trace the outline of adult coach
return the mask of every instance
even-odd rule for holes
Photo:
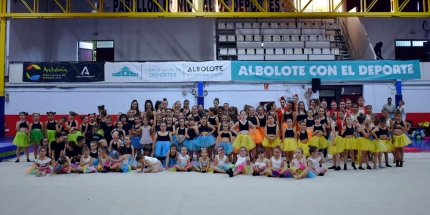
[[[394,114],[396,110],[395,104],[394,106],[392,103],[392,99],[390,96],[388,99],[388,103],[383,106],[381,112],[385,110],[389,111],[388,112],[388,117],[392,119],[394,118]]]

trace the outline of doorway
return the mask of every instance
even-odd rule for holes
[[[114,54],[114,41],[110,40],[91,40],[89,41],[79,41],[78,44],[78,61],[90,61],[107,62],[111,62],[115,61]]]

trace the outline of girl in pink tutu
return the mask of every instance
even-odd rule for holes
[[[76,165],[72,164],[70,160],[67,156],[63,155],[59,156],[58,160],[53,162],[53,169],[56,174],[65,174],[63,173],[70,174],[72,171],[72,166],[75,166],[76,168]]]
[[[161,161],[153,157],[145,156],[144,156],[141,154],[140,154],[136,156],[136,160],[141,168],[140,171],[136,171],[139,173],[155,173],[163,171],[164,169],[162,165]],[[146,166],[147,168],[144,167]]]
[[[90,155],[90,149],[85,145],[84,144],[84,148],[82,151],[82,156],[78,167],[76,170],[77,172],[86,173],[93,173],[97,172],[96,168],[93,165],[93,160],[91,156]]]
[[[290,170],[291,175],[296,179],[302,179],[306,177],[311,178],[316,177],[316,176],[312,171],[308,171],[310,170],[310,168],[306,166],[306,159],[304,156],[304,152],[302,148],[297,148],[296,153],[296,157],[292,160],[292,164]]]
[[[243,174],[248,174],[250,171],[250,158],[249,158],[247,149],[245,147],[241,147],[239,150],[239,154],[237,156],[236,166],[234,172],[232,167],[230,169],[226,171],[229,175],[231,177],[238,176],[236,175]]]
[[[97,167],[97,170],[103,173],[105,173],[107,172],[106,169],[110,169],[111,163],[111,158],[108,156],[109,152],[108,148],[105,147],[100,149],[99,158],[99,163]]]
[[[284,162],[281,157],[281,150],[280,146],[277,146],[274,148],[273,155],[268,163],[268,168],[262,173],[272,177],[285,177],[289,175],[289,170],[285,168],[284,163]]]
[[[322,153],[317,150],[319,149],[315,146],[311,146],[310,149],[310,157],[307,159],[308,167],[310,167],[312,172],[319,176],[324,176],[324,174],[327,170],[327,168],[324,168],[320,167],[320,163],[325,163],[326,161],[322,155]]]
[[[27,170],[27,173],[36,175],[38,177],[42,177],[51,172],[51,170],[49,166],[49,164],[51,161],[51,159],[50,158],[46,156],[47,150],[47,148],[43,146],[39,148],[39,154],[36,160],[35,159],[35,164]]]
[[[255,176],[259,176],[267,169],[269,161],[270,160],[265,157],[265,150],[262,148],[257,149],[258,157],[255,162],[253,166],[252,167],[253,171],[252,175]]]

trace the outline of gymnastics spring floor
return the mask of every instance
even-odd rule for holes
[[[50,211],[63,214],[83,215],[100,214],[108,215],[127,214],[170,215],[183,214],[189,215],[214,214],[232,215],[241,214],[251,215],[258,214],[304,214],[357,215],[366,214],[379,215],[426,214],[430,209],[429,201],[430,197],[430,153],[406,153],[404,167],[400,168],[393,167],[380,170],[352,170],[348,161],[348,171],[335,172],[331,169],[325,176],[312,179],[295,180],[290,178],[255,177],[248,175],[242,175],[232,178],[225,174],[202,173],[192,172],[188,173],[168,172],[142,174],[134,171],[129,173],[106,173],[59,175],[48,175],[42,178],[38,178],[32,175],[26,175],[25,170],[32,164],[25,162],[25,157],[21,155],[21,162],[15,164],[13,157],[6,162],[0,162],[0,202],[2,214],[23,214],[44,215]],[[332,166],[330,158],[324,167]],[[30,159],[34,159],[31,152]]]

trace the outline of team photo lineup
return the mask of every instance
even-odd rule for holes
[[[278,98],[280,107],[273,101],[257,107],[246,105],[241,108],[222,103],[217,97],[209,109],[199,105],[191,106],[189,100],[177,101],[170,106],[166,98],[154,103],[150,100],[145,100],[143,109],[137,100],[133,100],[128,111],[113,117],[107,114],[108,107],[100,104],[97,113],[81,114],[70,111],[68,116],[56,117],[56,112],[49,110],[46,114],[49,120],[40,122],[40,113],[19,112],[20,121],[16,122],[16,135],[13,142],[17,147],[17,158],[15,162],[19,162],[20,153],[23,148],[27,159],[33,165],[27,169],[27,173],[40,177],[50,174],[126,172],[151,173],[170,171],[213,173],[223,173],[233,177],[239,174],[300,179],[324,176],[328,170],[379,170],[393,165],[403,167],[404,147],[411,143],[407,135],[411,125],[405,121],[405,112],[391,104],[391,97],[387,100],[390,108],[383,107],[380,115],[375,114],[371,105],[366,105],[363,97],[359,97],[357,101],[346,99],[339,102],[315,99],[300,101],[296,93],[289,102],[283,97]],[[331,168],[322,167],[330,153],[332,160]],[[33,147],[34,162],[29,159],[29,147]],[[392,153],[393,160],[389,160],[389,153]]]

